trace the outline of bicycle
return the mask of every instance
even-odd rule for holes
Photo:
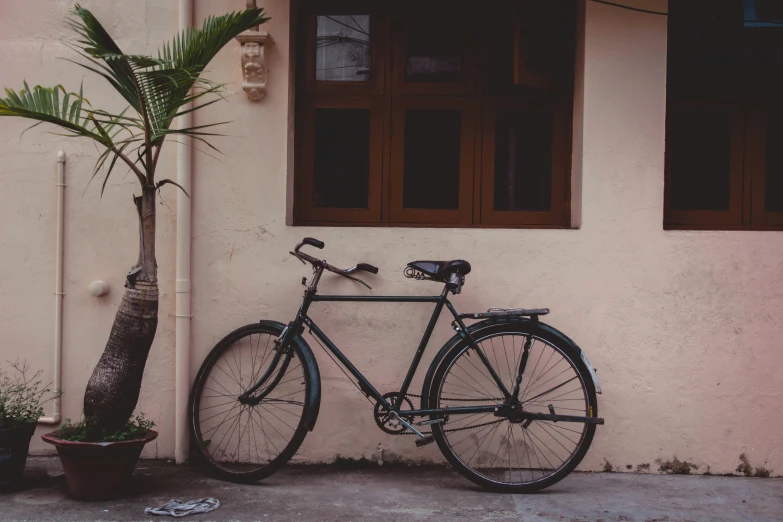
[[[447,296],[460,293],[471,267],[467,261],[413,261],[404,269],[406,277],[445,284],[438,296],[318,295],[317,286],[325,270],[370,286],[354,275],[359,271],[377,275],[378,269],[364,262],[342,270],[299,250],[306,245],[322,249],[325,243],[305,237],[290,254],[313,267],[313,277],[301,279],[305,287],[303,302],[294,320],[286,324],[265,320],[236,329],[217,344],[205,360],[195,380],[190,401],[191,431],[195,449],[210,471],[219,478],[241,483],[254,482],[275,473],[293,456],[317,420],[320,404],[320,378],[317,363],[303,335],[305,327],[345,374],[356,379],[356,386],[374,405],[373,415],[380,429],[392,435],[415,435],[417,447],[436,442],[447,461],[470,481],[491,490],[518,493],[534,492],[557,482],[574,470],[589,449],[597,425],[605,423],[598,415],[596,394],[601,392],[597,376],[584,353],[567,336],[538,320],[549,309],[490,309],[486,312],[458,314]],[[400,389],[382,395],[308,316],[310,305],[317,302],[432,303],[436,305]],[[407,393],[437,320],[445,306],[452,315],[455,334],[436,354],[425,376],[421,396]],[[413,404],[413,398],[421,400],[418,410]],[[464,321],[477,321],[468,327]]]

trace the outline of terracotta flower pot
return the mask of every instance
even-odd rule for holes
[[[125,441],[100,443],[67,441],[59,439],[56,431],[42,436],[44,441],[56,447],[65,473],[69,491],[72,497],[81,500],[101,500],[115,498],[121,495],[132,474],[144,445],[158,437],[157,431],[151,431],[143,438]]]
[[[29,449],[29,444],[36,428],[36,423],[33,422],[10,429],[0,429],[0,489],[6,490],[11,489],[16,489],[21,486],[23,473]]]

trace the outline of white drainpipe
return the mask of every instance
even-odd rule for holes
[[[64,214],[65,165],[65,152],[59,151],[57,157],[57,212],[55,288],[55,317],[53,389],[58,392],[61,388],[62,355],[63,307],[63,264]],[[44,424],[58,424],[61,418],[60,407],[60,398],[56,397],[53,402],[53,415],[49,417],[40,417],[38,422]]]
[[[191,208],[191,198],[178,189],[177,194],[176,288],[175,373],[175,459],[178,464],[183,464],[189,456],[188,404],[191,381],[190,361],[191,329],[192,316],[191,311],[191,245],[192,241],[191,226],[192,217]],[[192,196],[191,170],[192,166],[192,141],[190,137],[180,135],[177,146],[177,183]],[[179,32],[192,26],[194,0],[179,0]],[[178,117],[178,128],[192,127],[192,112]],[[191,109],[191,103],[180,110]]]

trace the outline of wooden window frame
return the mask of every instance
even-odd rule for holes
[[[469,33],[465,35],[463,46],[464,52],[461,66],[462,82],[410,82],[406,81],[407,57],[407,52],[404,45],[404,22],[399,17],[392,21],[393,61],[392,72],[393,80],[393,91],[395,95],[435,95],[439,96],[460,95],[470,96],[474,94],[477,74],[477,46]]]
[[[297,194],[300,207],[300,214],[303,220],[310,221],[379,223],[381,219],[381,196],[383,169],[383,98],[368,96],[363,97],[351,96],[321,96],[302,104],[301,133],[302,145],[299,156],[300,180]],[[368,193],[368,208],[329,208],[317,207],[313,201],[315,146],[315,113],[316,109],[364,109],[370,111],[370,139]]]
[[[569,143],[570,135],[568,131],[569,104],[561,102],[550,102],[552,107],[552,153],[550,211],[509,211],[495,210],[495,185],[496,125],[498,112],[520,110],[539,105],[545,102],[504,98],[497,100],[486,100],[483,110],[482,151],[481,180],[482,184],[481,215],[481,222],[488,225],[497,225],[514,226],[521,222],[533,225],[567,226],[570,218],[569,192],[570,167],[571,159]]]
[[[371,20],[370,42],[371,48],[370,81],[316,81],[316,57],[317,17],[327,15],[362,14],[360,9],[343,8],[319,10],[306,15],[305,33],[304,68],[304,80],[305,92],[312,94],[377,95],[382,95],[384,91],[385,79],[385,68],[386,24],[383,14],[370,14]]]
[[[751,213],[751,225],[759,227],[774,227],[783,228],[783,211],[766,211],[766,194],[765,190],[766,180],[766,146],[767,142],[766,123],[766,111],[759,108],[751,108],[748,113],[747,128],[746,132],[747,140],[745,155],[745,172],[752,186]]]
[[[475,132],[473,102],[471,98],[461,97],[441,97],[402,96],[395,97],[392,112],[392,126],[390,154],[391,158],[390,171],[390,220],[399,223],[420,223],[447,224],[469,226],[472,220],[472,196],[474,160]],[[462,110],[461,125],[460,169],[459,178],[458,208],[454,210],[403,208],[404,183],[405,137],[404,133],[405,123],[405,114],[408,109]]]
[[[668,34],[666,154],[663,227],[667,229],[694,230],[783,230],[783,212],[767,212],[765,197],[766,171],[766,126],[763,106],[777,99],[780,83],[776,76],[777,70],[751,60],[722,62],[698,58],[692,60],[695,39],[702,53],[722,53],[732,47],[747,53],[756,49],[776,47],[780,49],[783,38],[783,29],[742,27],[742,0],[735,0],[737,5],[713,6],[723,8],[712,21],[699,28],[692,25],[695,16],[691,10],[713,5],[706,0],[700,3],[675,2],[670,5]],[[681,105],[696,103],[732,106],[737,120],[732,126],[729,211],[718,211],[673,210],[671,203],[672,155],[671,119]],[[712,41],[715,47],[704,47]]]
[[[744,132],[744,112],[738,107],[732,104],[699,100],[688,100],[670,103],[667,109],[666,138],[666,151],[664,185],[664,207],[665,225],[672,228],[693,226],[698,227],[732,226],[741,224],[743,215],[743,153],[745,137]],[[670,130],[670,125],[674,124],[673,112],[687,105],[694,106],[706,105],[711,106],[720,106],[729,112],[731,119],[729,198],[729,209],[724,211],[704,210],[682,210],[674,209],[672,205],[672,187],[671,178],[673,174],[672,137]]]
[[[337,226],[375,226],[490,228],[570,228],[571,125],[573,88],[563,83],[562,89],[538,90],[511,84],[500,87],[488,83],[481,71],[484,56],[475,34],[469,32],[466,37],[462,82],[406,82],[401,17],[391,12],[389,7],[348,0],[329,1],[298,0],[296,63],[296,103],[294,119],[295,170],[294,177],[294,225]],[[494,142],[484,135],[487,108],[497,104],[499,99],[509,99],[512,105],[538,103],[542,98],[557,108],[553,130],[552,200],[549,212],[483,212],[494,207]],[[404,128],[405,110],[416,109],[458,109],[462,110],[459,191],[459,205],[456,210],[403,208],[404,156],[405,141]],[[371,110],[370,165],[367,208],[356,209],[316,207],[314,203],[315,110],[321,108],[361,108]],[[317,15],[366,14],[372,17],[371,79],[367,82],[315,80]],[[527,100],[513,101],[514,96]],[[484,175],[491,171],[489,182]]]

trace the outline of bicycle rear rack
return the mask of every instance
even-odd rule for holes
[[[523,316],[536,318],[541,315],[546,315],[551,311],[547,308],[529,309],[515,308],[511,309],[501,308],[489,308],[487,312],[475,313],[466,313],[458,315],[460,319],[479,319],[499,317],[516,317]]]

